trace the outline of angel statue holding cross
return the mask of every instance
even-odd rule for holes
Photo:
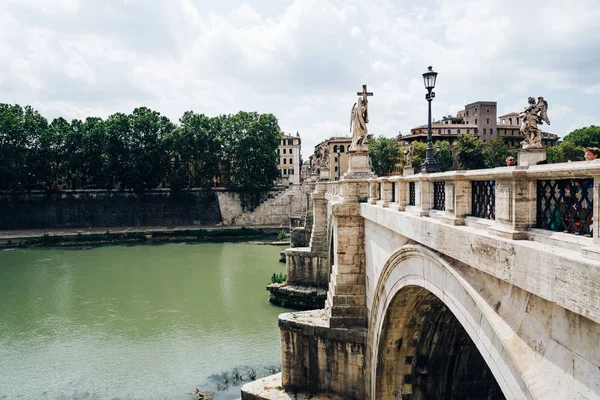
[[[542,148],[541,132],[538,126],[545,122],[550,126],[550,120],[548,119],[547,112],[548,104],[543,97],[539,97],[536,104],[534,97],[529,97],[528,100],[529,106],[525,108],[523,112],[520,115],[522,121],[522,125],[520,131],[524,139],[522,142],[523,149],[534,148]]]
[[[363,91],[356,94],[360,96],[357,102],[353,105],[351,113],[350,130],[352,134],[352,142],[349,151],[366,150],[366,146],[369,138],[367,125],[368,121],[368,101],[366,97],[374,95],[372,92],[367,92],[367,86],[363,84]]]

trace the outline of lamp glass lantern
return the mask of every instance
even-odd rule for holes
[[[438,73],[432,70],[432,66],[428,66],[428,71],[422,74],[424,81],[425,88],[429,91],[433,90],[435,86],[436,80]]]

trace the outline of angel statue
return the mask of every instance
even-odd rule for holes
[[[522,142],[523,149],[532,148],[542,148],[541,135],[541,130],[537,127],[545,122],[550,126],[550,121],[548,118],[547,113],[548,103],[541,97],[539,97],[536,105],[535,100],[532,96],[527,99],[529,104],[520,115],[522,122],[520,131],[524,139]]]
[[[412,159],[414,151],[413,144],[408,144],[403,151],[404,156],[405,168],[412,168]]]
[[[320,162],[319,164],[320,168],[329,168],[329,148],[327,144],[321,146],[320,151]]]
[[[363,91],[356,94],[360,96],[356,104],[354,104],[351,111],[350,131],[352,134],[352,142],[349,149],[350,151],[357,150],[366,150],[366,145],[369,139],[367,124],[369,122],[368,117],[368,96],[372,96],[373,92],[368,92],[366,85],[363,85]]]

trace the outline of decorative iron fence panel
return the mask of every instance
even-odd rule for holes
[[[414,206],[415,204],[415,182],[409,182],[409,200],[408,205]]]
[[[495,219],[495,181],[491,180],[484,181],[472,181],[472,215],[476,217],[490,219]]]
[[[590,236],[592,232],[593,204],[593,178],[579,179],[543,180],[537,180],[537,222],[536,226],[543,229]]]
[[[433,209],[443,211],[445,210],[445,183],[446,182],[443,181],[439,182],[434,182],[434,196]]]
[[[391,197],[391,201],[392,203],[396,202],[396,184],[397,183],[393,182],[391,184],[391,191],[392,189]]]

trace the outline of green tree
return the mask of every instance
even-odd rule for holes
[[[218,119],[208,117],[204,115],[188,111],[181,117],[179,126],[171,132],[166,141],[172,160],[172,166],[169,172],[169,183],[172,188],[191,186],[209,187],[213,182],[213,178],[219,173],[219,160],[220,144],[219,137],[220,125]]]
[[[559,163],[571,161],[584,161],[584,148],[581,146],[575,146],[572,142],[564,141],[557,146],[550,147],[546,151],[547,159],[548,163]]]
[[[220,132],[221,150],[221,169],[220,173],[222,181],[227,182],[230,187],[239,190],[241,195],[243,209],[253,209],[258,205],[264,193],[272,186],[274,181],[279,177],[277,150],[281,136],[277,118],[271,114],[259,114],[255,112],[240,112],[234,115],[219,117],[215,122]]]
[[[453,169],[454,159],[452,153],[449,148],[449,142],[444,140],[436,142],[435,147],[435,160],[439,163],[440,167],[440,171],[443,172]],[[439,146],[439,151],[437,150]]]
[[[111,186],[117,186],[124,190],[133,174],[133,163],[129,156],[132,144],[132,121],[131,116],[123,113],[115,113],[106,119],[107,151],[107,162],[108,174]]]
[[[395,167],[400,161],[400,146],[396,140],[380,136],[368,144],[369,152],[369,156],[374,171],[377,176],[383,176],[388,175],[394,171]]]
[[[483,142],[473,135],[469,134],[460,134],[458,137],[457,143],[454,149],[454,154],[457,160],[458,168],[462,170],[485,168],[485,161],[483,151]]]
[[[483,153],[485,160],[485,164],[487,168],[493,168],[497,167],[506,166],[506,158],[511,154],[508,146],[505,140],[501,137],[497,136],[484,146]]]
[[[135,108],[130,117],[131,125],[131,140],[128,154],[130,165],[126,172],[125,183],[127,188],[132,188],[135,192],[140,193],[147,189],[156,188],[165,179],[170,163],[169,155],[164,145],[164,141],[175,127],[167,117],[145,107]]]
[[[593,126],[576,129],[563,138],[563,142],[570,142],[576,146],[580,146],[584,148],[589,147],[600,147],[600,126],[591,125]]]

